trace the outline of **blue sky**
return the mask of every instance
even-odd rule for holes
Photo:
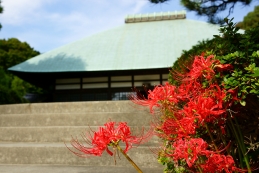
[[[4,8],[4,12],[0,16],[0,22],[3,27],[0,32],[0,39],[15,38],[28,43],[32,47],[42,53],[46,52],[66,44],[70,43],[88,36],[117,26],[124,25],[124,18],[129,14],[133,14],[175,11],[185,10],[185,8],[180,5],[180,0],[172,0],[168,3],[157,5],[151,4],[146,0],[2,0],[2,5]],[[238,3],[236,7],[235,6],[234,13],[230,16],[235,18],[234,22],[242,21],[244,17],[248,12],[253,11],[255,5],[259,5],[259,2],[254,1],[250,6],[245,7]],[[197,16],[192,12],[187,12],[187,19],[206,21],[206,18]]]

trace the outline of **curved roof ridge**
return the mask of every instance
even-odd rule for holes
[[[128,15],[125,19],[125,23],[129,23],[144,22],[156,21],[167,20],[185,19],[186,17],[186,11],[181,11],[168,12],[154,13],[140,14],[132,15]]]

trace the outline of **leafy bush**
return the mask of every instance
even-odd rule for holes
[[[245,31],[244,34],[238,32],[239,28],[235,26],[232,20],[225,19],[227,25],[221,28],[220,31],[221,35],[215,35],[213,39],[201,42],[188,51],[183,51],[182,55],[174,64],[172,68],[172,73],[169,74],[169,82],[173,84],[177,84],[177,80],[174,79],[175,72],[180,73],[184,73],[188,72],[188,68],[192,63],[195,56],[203,54],[207,55],[211,54],[216,55],[216,58],[220,60],[221,63],[230,64],[234,65],[234,69],[231,74],[224,75],[224,84],[226,89],[236,89],[238,86],[238,95],[241,99],[240,103],[245,104],[245,99],[247,94],[252,93],[259,94],[258,86],[259,82],[257,79],[251,79],[259,76],[259,67],[255,67],[259,65],[259,24],[255,27]]]

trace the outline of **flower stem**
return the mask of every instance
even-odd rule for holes
[[[222,133],[219,133],[221,139],[225,147],[228,154],[228,155],[232,155],[231,154],[228,148],[226,147],[228,146],[226,141],[225,138],[224,138]]]
[[[244,144],[244,140],[241,139],[243,139],[242,134],[239,128],[238,123],[237,125],[237,129],[236,129],[231,117],[232,117],[230,110],[229,112],[231,116],[229,117],[229,121],[233,131],[235,137],[238,143],[238,147],[239,147],[243,156],[247,169],[248,172],[251,173],[251,169],[249,164],[249,160],[246,154],[246,150]],[[237,124],[237,121],[236,122]]]
[[[215,143],[212,135],[207,124],[205,122],[205,126],[207,130],[211,140],[214,146],[217,153],[218,153],[219,149],[218,151],[218,148]]]
[[[197,166],[200,173],[202,173],[202,170],[200,166],[199,165]]]
[[[119,145],[116,146],[118,150],[122,153],[133,166],[138,172],[139,173],[143,173],[140,169],[128,155],[123,151]]]

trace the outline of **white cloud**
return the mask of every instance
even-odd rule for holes
[[[183,10],[183,7],[179,5],[179,1],[172,1],[168,4],[158,5],[151,4],[146,0],[68,0],[2,0],[2,5],[4,8],[4,12],[0,16],[0,22],[3,26],[0,32],[2,38],[7,38],[14,37],[27,42],[33,47],[41,52],[45,52],[63,45],[93,34],[105,30],[124,24],[124,18],[129,14],[135,14],[152,12]],[[188,13],[186,17],[196,20],[205,20],[202,18],[198,18],[192,13]],[[241,11],[245,14],[246,9]],[[237,13],[241,14],[239,10]]]
[[[2,0],[2,6],[4,7],[4,11],[0,16],[0,22],[3,26],[3,27],[0,33],[3,37],[15,37],[27,42],[37,50],[44,52],[93,34],[105,30],[124,24],[124,18],[129,14],[136,14],[150,12],[157,12],[164,11],[160,7],[149,3],[148,0],[68,0]],[[167,8],[171,7],[174,11],[176,7],[171,4],[163,6]]]
[[[101,31],[106,30],[115,26],[122,25],[124,22],[124,17],[129,14],[139,13],[146,3],[145,1],[140,0],[135,1],[129,0],[117,0],[112,2],[102,1],[87,1],[87,3],[82,3],[81,6],[85,5],[94,9],[93,11],[89,10],[83,10],[81,9],[76,11],[72,11],[66,14],[62,13],[50,15],[48,17],[48,21],[55,22],[55,30],[67,32],[67,35],[63,37],[59,37],[59,42],[66,44],[72,42],[90,35]]]
[[[132,14],[139,13],[146,4],[147,6],[148,1],[138,1],[135,6],[132,12]]]
[[[21,25],[25,24],[34,20],[36,16],[38,16],[41,10],[41,7],[44,2],[46,4],[51,2],[51,0],[32,0],[34,1],[28,0],[3,0],[2,3],[3,8],[4,6],[4,11],[2,15],[1,13],[1,22],[6,24],[17,25]]]
[[[69,14],[62,14],[54,13],[45,17],[46,21],[52,25],[53,26],[55,26],[55,29],[61,30],[65,30],[73,32],[74,31],[79,30],[77,29],[85,26],[90,24],[90,20],[87,18],[89,18],[86,14],[75,11]]]

